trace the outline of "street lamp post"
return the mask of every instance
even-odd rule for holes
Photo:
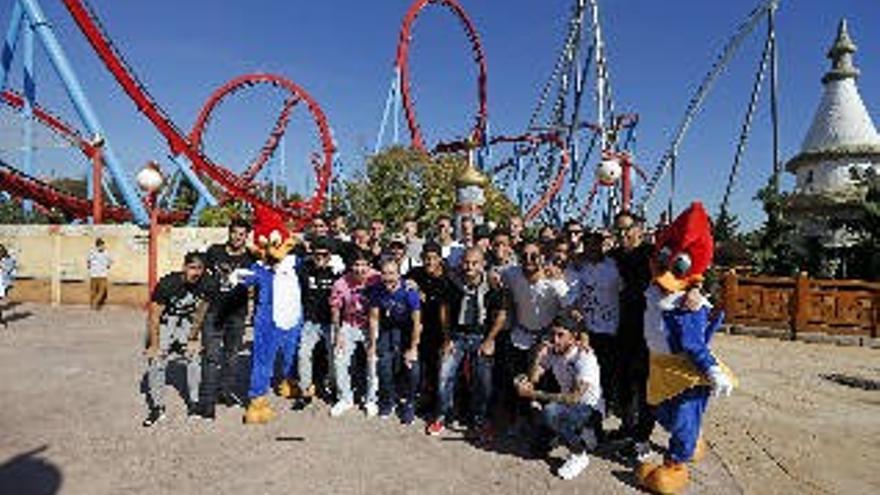
[[[157,282],[158,260],[158,212],[157,197],[160,190],[164,183],[164,178],[157,163],[151,161],[147,163],[137,176],[137,181],[138,185],[146,194],[146,205],[149,212],[150,221],[148,235],[148,299],[152,294]]]
[[[93,200],[92,207],[92,221],[95,226],[103,223],[103,213],[104,209],[103,192],[103,146],[105,141],[100,135],[96,135],[91,142],[92,150],[91,161],[92,159],[92,196]]]

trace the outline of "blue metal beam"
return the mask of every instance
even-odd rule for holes
[[[23,33],[23,76],[24,100],[21,112],[23,117],[23,141],[23,170],[26,175],[35,176],[33,168],[33,108],[35,104],[35,95],[36,89],[34,73],[34,31],[27,25]],[[22,202],[23,211],[28,214],[33,211],[33,203],[29,199]]]
[[[31,27],[35,30],[67,92],[78,114],[84,125],[91,134],[107,137],[73,69],[69,63],[59,42],[51,28],[44,13],[37,0],[19,0],[30,21]],[[149,225],[149,215],[132,181],[125,171],[113,150],[108,138],[103,149],[105,162],[122,195],[126,206],[131,210],[134,221],[141,225]]]
[[[200,200],[204,200],[208,206],[217,206],[218,202],[216,198],[199,178],[189,165],[183,156],[179,155],[175,156],[171,156],[170,158],[182,173],[188,182],[196,191],[199,194]]]
[[[5,89],[7,83],[9,70],[10,70],[15,51],[21,24],[23,17],[23,12],[20,4],[16,1],[13,6],[13,8],[0,57],[0,89]]]

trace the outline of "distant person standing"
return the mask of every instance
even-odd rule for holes
[[[95,246],[90,251],[87,260],[87,267],[89,275],[90,287],[90,308],[97,311],[105,303],[108,293],[108,277],[112,262],[112,258],[106,247],[105,242],[101,237],[95,240]]]
[[[4,303],[15,281],[16,261],[14,257],[8,251],[4,245],[0,244],[0,303]],[[0,306],[0,323],[6,328],[7,324],[2,314],[3,306]]]

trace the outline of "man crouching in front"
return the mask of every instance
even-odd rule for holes
[[[589,464],[588,452],[597,446],[597,430],[601,425],[603,409],[598,361],[593,351],[580,340],[581,326],[578,318],[564,310],[552,323],[550,341],[540,345],[529,376],[519,375],[515,383],[519,396],[542,403],[542,418],[545,426],[569,448],[571,455],[556,473],[564,480],[575,479]],[[558,394],[536,389],[536,385],[547,370],[552,372],[561,389]]]

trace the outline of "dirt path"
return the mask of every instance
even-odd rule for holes
[[[137,386],[144,368],[139,352],[144,316],[136,311],[111,308],[97,315],[83,308],[53,308],[24,305],[13,310],[24,316],[0,332],[0,493],[23,494],[214,493],[635,493],[629,468],[599,455],[579,480],[564,483],[551,474],[565,452],[557,451],[554,461],[528,460],[509,453],[482,450],[464,441],[457,432],[433,439],[422,434],[423,422],[410,427],[353,414],[332,420],[323,404],[298,413],[285,411],[277,421],[265,427],[242,427],[239,409],[221,409],[215,424],[187,421],[183,404],[170,388],[167,394],[170,418],[158,427],[147,431],[139,425],[145,411]],[[819,373],[836,372],[880,379],[880,351],[719,336],[715,348],[740,375],[742,387],[732,398],[710,405],[706,431],[713,448],[710,457],[696,468],[692,493],[880,493],[880,392],[847,388],[820,378]],[[665,435],[657,432],[654,440],[665,445]]]

